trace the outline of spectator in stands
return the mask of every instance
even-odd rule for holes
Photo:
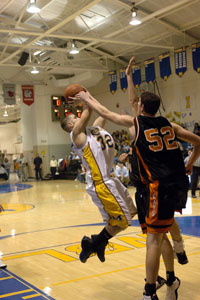
[[[118,161],[118,162],[115,169],[115,174],[118,179],[127,187],[130,180],[129,175],[129,171],[127,167],[125,166],[123,162]]]
[[[42,159],[37,152],[35,159],[34,158],[35,172],[36,180],[40,180],[38,179],[42,180],[41,168],[42,166]]]
[[[193,133],[199,136],[200,136],[200,127],[198,123],[199,122],[195,122],[194,126]]]
[[[81,164],[81,165],[79,169],[78,168],[78,173],[76,178],[75,181],[77,181],[77,180],[81,182],[82,183],[86,183],[86,170],[82,163]]]
[[[114,163],[117,164],[118,159],[120,156],[124,151],[123,152],[123,148],[121,144],[122,143],[118,144],[118,148],[116,157],[114,159]]]
[[[28,167],[28,162],[26,158],[22,152],[20,155],[19,161],[18,159],[19,165],[19,169],[20,181],[27,181],[28,179],[28,172],[27,165]]]
[[[1,161],[0,164],[0,179],[8,180],[8,175],[6,170],[3,166]]]
[[[78,174],[78,170],[82,169],[81,168],[81,161],[79,156],[73,151],[71,151],[68,157],[67,164],[67,170],[71,172],[74,172]]]
[[[191,186],[192,194],[192,198],[196,198],[197,196],[196,197],[196,192],[198,185],[198,179],[200,175],[200,156],[195,162],[193,165],[193,171],[191,177]]]
[[[3,164],[4,167],[7,173],[8,177],[9,180],[10,171],[11,163],[7,160],[9,159],[5,158]]]
[[[130,147],[126,139],[123,143],[122,149],[124,151],[122,152],[129,153],[130,149]]]

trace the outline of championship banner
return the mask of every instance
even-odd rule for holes
[[[159,56],[160,73],[161,78],[165,80],[166,81],[171,74],[170,58],[170,54],[168,53],[164,54],[163,54]]]
[[[16,103],[16,91],[15,93],[16,85],[14,84],[5,84],[1,85],[3,86],[4,99],[4,103],[6,103],[8,105],[15,105]]]
[[[145,75],[146,81],[147,83],[152,84],[155,80],[155,67],[154,58],[144,61],[145,69]]]
[[[141,69],[140,65],[133,65],[132,70],[132,76],[133,82],[136,88],[138,88],[140,86],[141,82]]]
[[[116,91],[117,89],[117,74],[116,69],[115,71],[111,71],[109,72],[110,82],[110,90],[113,95]]]
[[[199,73],[200,73],[200,43],[196,44],[193,44],[192,47],[192,55],[193,65],[193,69]]]
[[[125,71],[125,69],[120,69],[120,82],[121,90],[125,92],[128,86],[127,79]]]
[[[34,87],[31,85],[27,86],[22,86],[23,102],[27,105],[29,106],[34,103]]]
[[[185,72],[186,72],[187,68],[187,63],[186,52],[186,48],[180,48],[175,50],[175,70],[176,74],[180,77],[182,77]]]

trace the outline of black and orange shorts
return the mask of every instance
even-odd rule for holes
[[[168,232],[173,223],[174,219],[174,211],[181,211],[186,205],[187,199],[188,185],[188,181],[187,176],[184,177],[179,179],[175,181],[163,181],[161,182],[157,180],[149,184],[147,190],[147,198],[146,205],[147,203],[146,212],[146,217],[145,219],[147,227],[147,231],[153,233],[164,233]]]

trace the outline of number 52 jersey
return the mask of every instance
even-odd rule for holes
[[[151,182],[157,180],[166,179],[170,181],[177,180],[180,176],[185,177],[185,168],[183,158],[175,134],[173,127],[167,119],[161,116],[156,117],[143,116],[141,115],[134,119],[136,134],[135,144],[137,155],[139,159],[139,163],[141,172],[144,178]]]

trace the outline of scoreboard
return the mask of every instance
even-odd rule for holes
[[[80,118],[83,110],[82,105],[80,106],[73,107],[68,104],[65,102],[65,98],[62,96],[58,96],[54,95],[52,96],[51,97],[51,107],[52,117],[52,121],[59,121],[69,114],[74,114],[78,117]]]

